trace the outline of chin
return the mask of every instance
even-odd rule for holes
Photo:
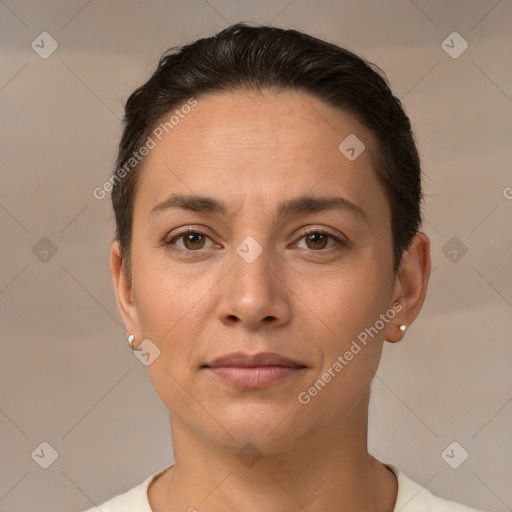
[[[243,448],[244,452],[253,450],[265,455],[277,454],[287,450],[285,446],[290,445],[290,449],[294,446],[301,434],[302,427],[308,427],[300,422],[296,416],[301,411],[297,408],[295,416],[292,408],[269,404],[265,405],[257,404],[249,405],[245,404],[237,406],[233,405],[224,409],[224,413],[215,418],[230,434],[221,429],[219,431],[218,424],[214,429],[217,435],[214,441],[237,453]],[[208,437],[212,437],[210,432]]]

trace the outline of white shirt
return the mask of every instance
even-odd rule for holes
[[[425,488],[410,479],[394,465],[383,464],[396,475],[398,483],[398,492],[394,512],[480,512],[473,509],[452,501],[444,499],[434,495]],[[90,508],[84,512],[153,512],[150,506],[147,493],[151,481],[164,472],[167,468],[150,476],[140,484],[128,491],[112,498],[97,507]]]

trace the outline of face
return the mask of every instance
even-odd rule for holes
[[[142,169],[134,204],[130,283],[120,276],[117,285],[119,305],[128,331],[135,334],[137,340],[149,339],[161,353],[147,368],[156,391],[170,413],[171,421],[233,450],[249,442],[265,453],[276,453],[315,436],[326,435],[356,412],[368,392],[380,359],[383,341],[396,335],[398,312],[390,309],[401,293],[400,280],[394,275],[390,207],[373,169],[369,155],[377,149],[372,134],[352,117],[308,95],[287,91],[276,95],[241,92],[200,96],[197,105],[151,150]],[[337,148],[351,133],[363,142],[366,149],[353,161]],[[216,359],[236,353],[249,356],[266,352],[278,354],[261,359],[228,359],[216,367]],[[191,195],[209,198],[190,202]]]

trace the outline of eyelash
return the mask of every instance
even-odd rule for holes
[[[172,237],[171,239],[164,241],[164,245],[168,248],[171,248],[177,240],[189,234],[196,234],[211,239],[207,234],[198,229],[188,228]],[[302,233],[299,239],[300,240],[312,234],[317,234],[326,236],[334,240],[338,246],[347,246],[346,242],[337,237],[329,232],[318,229],[312,229]],[[337,247],[332,247],[328,249],[320,249],[316,250],[312,249],[304,249],[311,253],[317,253],[328,252]],[[189,254],[198,253],[203,249],[192,250],[177,248],[176,250],[182,251]]]

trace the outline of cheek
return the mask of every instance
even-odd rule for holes
[[[148,336],[152,335],[158,339],[166,339],[166,332],[172,339],[172,331],[180,329],[181,325],[194,315],[194,310],[204,296],[208,289],[204,279],[198,279],[197,270],[192,274],[177,267],[171,268],[165,257],[159,256],[160,250],[153,255],[149,251],[138,260],[134,259],[133,272],[133,284],[139,321],[144,335]]]
[[[169,264],[168,260],[160,255],[148,254],[133,266],[133,283],[135,292],[138,318],[142,336],[151,340],[156,344],[160,351],[159,357],[148,369],[152,378],[157,385],[173,388],[176,384],[170,374],[181,382],[189,378],[192,364],[197,364],[197,353],[209,338],[212,332],[209,328],[214,320],[215,306],[213,302],[215,286],[219,279],[216,269],[200,269],[192,264],[178,266]]]
[[[351,410],[355,403],[367,392],[379,364],[385,329],[375,329],[376,322],[380,322],[380,315],[386,312],[389,286],[374,263],[345,269],[341,269],[323,282],[323,288],[314,287],[314,292],[309,295],[309,305],[321,321],[315,318],[316,325],[321,325],[321,331],[313,331],[311,343],[317,350],[320,364],[308,385],[301,390],[310,401],[309,405],[304,408],[304,413],[310,415],[324,415],[326,420],[334,421],[347,411]],[[305,327],[311,329],[312,321]]]
[[[346,340],[358,334],[360,330],[368,326],[369,322],[373,323],[385,307],[389,292],[389,284],[383,280],[383,276],[374,262],[361,262],[356,265],[332,267],[329,274],[303,280],[295,284],[298,295],[306,307],[312,310],[325,325],[326,329],[341,340]]]
[[[316,288],[315,295],[316,306],[314,310],[322,320],[324,336],[319,334],[314,344],[321,353],[321,367],[317,378],[321,378],[326,371],[330,373],[324,377],[330,381],[328,393],[323,393],[323,401],[335,400],[339,406],[347,406],[344,400],[349,398],[346,394],[349,388],[352,396],[360,395],[369,386],[380,360],[386,325],[380,318],[387,311],[390,291],[388,279],[379,269],[375,262],[361,263],[357,266],[345,269],[340,268],[329,280],[325,280],[323,289]],[[342,394],[345,398],[340,401]]]
[[[200,324],[201,313],[206,303],[204,296],[208,289],[204,289],[200,279],[192,279],[182,273],[165,269],[159,261],[147,257],[144,264],[134,268],[134,288],[136,292],[138,317],[142,336],[151,340],[159,349],[159,355],[147,368],[153,386],[161,401],[172,411],[186,411],[190,406],[190,396],[187,392],[190,382],[191,362],[202,333],[204,338],[205,328]]]

